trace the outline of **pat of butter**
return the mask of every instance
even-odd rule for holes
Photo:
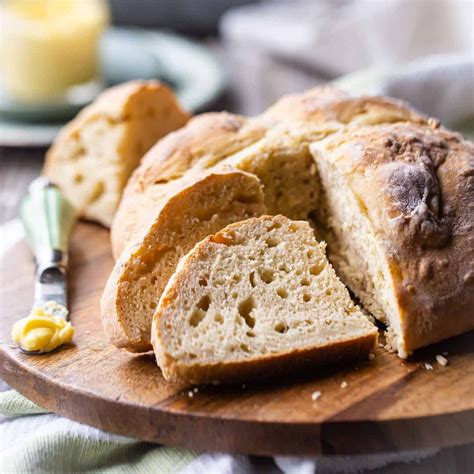
[[[99,75],[98,44],[100,36],[108,22],[109,16],[106,3],[102,0],[5,0],[0,3],[0,70],[3,87],[14,97],[22,101],[37,102],[52,100],[65,95],[70,87],[95,81]]]
[[[60,313],[67,314],[67,309],[53,302],[48,302],[42,307],[38,307],[33,309],[30,315],[22,319],[15,323],[12,329],[12,340],[22,348],[27,351],[39,351],[40,353],[49,352],[72,340],[74,333],[74,327],[62,317],[57,315]]]

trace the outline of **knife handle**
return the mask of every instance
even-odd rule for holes
[[[68,255],[68,241],[76,219],[76,213],[73,207],[67,200],[57,186],[45,177],[41,176],[30,183],[29,192],[22,204],[20,214],[27,239],[33,251],[38,268],[38,272],[47,267],[56,267],[66,270]]]

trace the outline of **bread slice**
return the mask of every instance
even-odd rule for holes
[[[164,287],[173,273],[180,258],[192,248],[196,242],[221,229],[230,223],[265,213],[261,185],[257,178],[252,175],[227,167],[219,170],[188,176],[184,179],[172,182],[164,192],[160,207],[150,207],[149,221],[135,243],[130,244],[116,263],[106,285],[101,301],[101,312],[105,332],[116,346],[125,348],[131,351],[145,351],[151,349],[150,332],[152,317]]]
[[[342,281],[353,291],[368,311],[389,326],[389,334],[392,346],[403,359],[418,348],[470,330],[474,328],[474,235],[472,230],[474,225],[474,145],[464,140],[457,134],[435,127],[399,123],[361,128],[337,134],[311,146],[322,186],[321,200],[318,215],[328,248],[329,257]]]
[[[317,242],[308,222],[292,221],[282,216],[262,216],[233,224],[200,242],[181,260],[175,273],[164,291],[153,319],[152,340],[158,363],[166,380],[198,383],[231,382],[292,372],[299,369],[364,357],[376,346],[378,331],[354,303],[325,257],[325,244]]]
[[[188,119],[188,114],[180,108],[175,96],[167,87],[156,81],[134,81],[108,89],[62,130],[47,154],[45,167],[43,172],[61,187],[66,196],[77,209],[81,217],[98,222],[107,227],[110,225],[126,182],[143,155],[157,140],[170,132],[184,126]]]

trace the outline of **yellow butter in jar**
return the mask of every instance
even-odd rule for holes
[[[16,322],[13,327],[11,336],[14,343],[26,351],[38,353],[43,353],[51,351],[66,343],[71,342],[74,334],[74,329],[70,322],[66,321],[67,310],[64,306],[51,302],[47,302],[41,307],[37,307],[33,309],[30,315]]]
[[[5,0],[0,3],[0,70],[2,86],[13,98],[25,102],[47,102],[63,97],[71,87],[96,81],[100,75],[98,56],[98,41],[109,20],[107,4],[101,0]]]

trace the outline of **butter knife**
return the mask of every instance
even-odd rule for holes
[[[32,248],[36,263],[34,298],[33,308],[43,307],[48,303],[51,307],[51,302],[56,304],[54,314],[68,320],[67,278],[68,248],[69,237],[76,220],[76,213],[73,207],[67,200],[56,185],[42,175],[29,185],[29,192],[22,204],[20,214],[27,240]],[[39,351],[26,351],[22,351],[31,354]]]

